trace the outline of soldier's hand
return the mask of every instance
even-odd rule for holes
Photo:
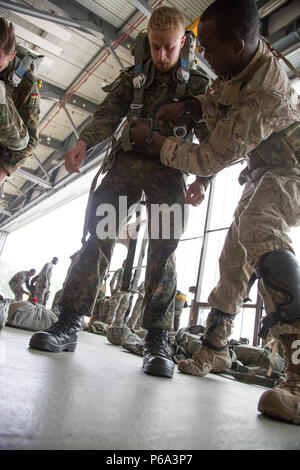
[[[141,120],[136,120],[131,124],[129,129],[130,139],[135,149],[139,152],[145,153],[146,155],[155,156],[159,156],[161,148],[166,138],[158,133],[157,131],[152,132],[148,125]]]
[[[133,145],[137,147],[143,147],[147,144],[147,140],[151,134],[151,128],[146,124],[145,120],[139,119],[138,120],[134,120],[129,126],[129,130],[130,140]]]
[[[156,114],[155,119],[157,119],[159,123],[160,127],[161,125],[168,124],[171,128],[179,118],[185,111],[185,102],[184,101],[180,102],[172,103],[161,106]]]
[[[180,118],[185,119],[185,117],[191,118],[194,122],[198,122],[202,117],[202,108],[200,103],[197,99],[192,97],[192,98],[181,101],[176,102],[161,106],[156,114],[155,119],[158,120],[159,125],[162,126],[164,123],[169,125],[171,128]]]
[[[66,169],[71,173],[79,173],[79,168],[81,164],[84,160],[86,155],[86,144],[84,141],[80,140],[78,141],[77,141],[73,148],[66,152],[64,156]]]
[[[204,200],[205,196],[205,186],[200,181],[196,180],[189,186],[186,196],[185,202],[194,206],[197,206]]]

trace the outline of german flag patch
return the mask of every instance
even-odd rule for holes
[[[37,93],[32,93],[31,96],[32,98],[36,98],[40,95]]]

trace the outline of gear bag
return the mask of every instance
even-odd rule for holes
[[[6,324],[9,326],[32,331],[37,331],[44,330],[52,326],[58,319],[56,315],[50,310],[39,304],[32,303],[28,301],[23,301],[21,302],[15,302],[11,303],[8,313],[8,316]]]

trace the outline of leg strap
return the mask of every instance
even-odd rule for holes
[[[234,320],[234,319],[236,315],[234,314],[230,314],[222,311],[218,309],[213,308],[211,311],[213,314],[215,318],[214,322],[212,324],[208,329],[206,332],[207,335],[212,335],[221,322],[222,321],[222,317],[228,318]]]

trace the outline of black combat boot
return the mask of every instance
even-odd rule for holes
[[[81,326],[83,316],[73,313],[62,311],[57,322],[49,328],[43,331],[38,331],[31,337],[29,346],[36,349],[54,352],[58,352],[65,351],[74,352],[77,345],[77,339]]]
[[[158,328],[149,328],[145,338],[145,345],[143,355],[143,364],[144,372],[151,375],[161,376],[163,377],[172,378],[174,371],[174,363],[170,354],[168,347],[168,331]]]

